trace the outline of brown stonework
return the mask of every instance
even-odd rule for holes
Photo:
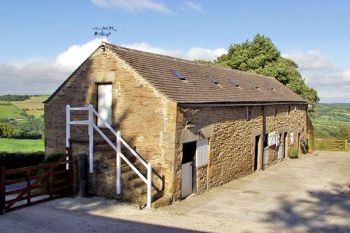
[[[104,52],[100,49],[89,58],[49,102],[45,104],[45,122],[46,154],[63,152],[65,148],[65,107],[68,103],[72,106],[85,106],[90,103],[96,107],[96,89],[98,83],[113,83],[113,127],[121,130],[123,136],[145,159],[151,163],[155,171],[165,176],[165,188],[169,191],[172,186],[172,160],[174,152],[176,104],[168,100],[160,94],[126,64],[116,57],[114,53],[108,51]],[[102,196],[113,196],[115,192],[115,154],[111,150],[106,153],[102,154],[95,150],[95,168],[96,172],[91,180],[90,185],[92,192]],[[71,126],[72,139],[87,140],[87,126]],[[87,152],[87,144],[79,145],[73,142],[76,153]],[[78,114],[74,112],[71,119],[80,120],[88,119],[86,114]],[[159,178],[154,177],[155,182],[161,184]],[[98,139],[97,132],[94,133]],[[98,184],[98,188],[94,187]]]
[[[296,133],[306,130],[306,109],[305,105],[300,105],[292,106],[292,110],[288,115],[288,105],[278,105],[276,117],[274,114],[274,106],[261,106],[249,107],[251,111],[251,119],[247,121],[246,111],[246,107],[215,107],[179,108],[177,126],[177,153],[175,162],[176,178],[176,183],[181,183],[181,165],[182,151],[181,136],[186,129],[186,125],[189,121],[194,127],[190,130],[199,137],[209,138],[209,161],[206,169],[201,168],[197,170],[197,192],[201,193],[205,190],[211,189],[238,178],[249,174],[253,172],[253,164],[255,145],[255,136],[260,134],[262,138],[264,133],[275,132],[281,133],[295,131],[294,142],[295,144],[297,139]],[[270,147],[268,157],[269,164],[274,164],[277,160],[277,150]],[[213,127],[214,131],[208,135],[201,134],[207,127]],[[179,189],[174,192],[175,199],[180,199],[181,188],[177,185],[174,185]]]
[[[65,149],[65,105],[78,106],[97,105],[97,84],[106,83],[111,83],[113,92],[112,119],[112,127],[120,131],[127,142],[147,161],[151,163],[154,170],[153,180],[154,185],[158,187],[163,198],[162,203],[168,203],[172,201],[181,199],[181,167],[183,143],[207,138],[209,142],[208,164],[195,169],[194,188],[196,193],[201,193],[253,172],[256,136],[260,136],[261,141],[268,132],[277,132],[281,134],[294,132],[294,145],[298,144],[298,134],[306,130],[306,105],[289,103],[283,104],[271,103],[257,104],[249,106],[249,115],[247,120],[247,106],[221,106],[217,104],[186,106],[167,97],[132,67],[111,50],[100,47],[72,75],[45,104],[45,148],[47,154],[59,152],[63,153]],[[115,193],[116,169],[115,154],[98,135],[95,130],[94,173],[89,175],[89,189],[90,193],[105,197],[118,198]],[[123,163],[122,175],[123,199],[135,201],[140,201],[140,196],[144,194],[145,184]],[[87,134],[87,126],[72,126],[71,133],[74,154],[88,153]],[[268,148],[268,165],[277,162],[277,148]],[[87,113],[73,112],[72,120],[87,120]],[[264,143],[260,143],[258,147],[259,152],[262,156]],[[132,161],[143,172],[142,164]],[[115,142],[114,136],[109,134],[110,139]],[[288,144],[292,144],[287,136]]]

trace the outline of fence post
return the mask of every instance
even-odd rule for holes
[[[53,169],[50,165],[49,178],[49,192],[50,198],[53,198]]]
[[[152,168],[151,163],[148,163],[147,170],[147,207],[150,208],[151,208],[152,196]]]
[[[27,205],[29,206],[31,203],[31,190],[32,190],[30,177],[31,175],[31,170],[27,170],[26,174],[26,178],[27,192],[26,191],[27,199]]]
[[[116,157],[116,192],[118,195],[121,194],[121,159],[120,155],[121,151],[121,142],[120,137],[121,139],[121,135],[120,131],[117,132],[116,141],[117,150]]]
[[[93,126],[94,122],[93,115],[93,110],[92,112],[93,107],[90,103],[88,106],[88,126],[89,144],[89,172],[92,173],[93,173],[93,167],[94,149],[93,149],[94,147],[93,142],[94,144],[93,133]]]
[[[6,198],[5,194],[6,190],[4,189],[6,188],[5,183],[5,168],[3,160],[0,157],[0,215],[4,214],[5,210],[5,204]]]

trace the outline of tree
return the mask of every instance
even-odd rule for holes
[[[343,125],[341,127],[340,125],[339,132],[339,138],[344,140],[349,139],[350,139],[350,130],[347,126]]]
[[[274,77],[283,84],[289,87],[293,91],[303,97],[307,102],[313,106],[312,111],[315,111],[315,109],[319,100],[316,90],[307,86],[299,71],[296,63],[290,59],[282,57],[280,52],[270,39],[268,37],[257,34],[252,41],[247,40],[240,44],[235,44],[230,46],[227,54],[225,54],[217,58],[215,62],[222,65],[231,67],[233,69],[241,70]]]

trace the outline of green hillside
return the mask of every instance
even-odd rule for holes
[[[37,96],[19,95],[6,95],[4,96],[0,96],[0,151],[11,152],[21,152],[44,151],[44,145],[43,134],[44,128],[44,106],[43,101],[48,97],[44,95]]]
[[[316,131],[316,135],[320,138],[341,138],[340,131],[341,128],[346,128],[350,130],[350,104],[346,103],[344,104],[319,104],[317,112],[315,117],[313,121]]]
[[[0,119],[22,119],[23,117],[24,112],[20,109],[14,105],[10,102],[6,101],[0,101]]]

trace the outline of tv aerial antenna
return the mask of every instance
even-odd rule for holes
[[[98,37],[101,39],[101,43],[102,42],[108,38],[112,33],[113,32],[117,31],[116,27],[112,26],[103,26],[101,27],[95,27],[93,28],[94,34],[94,36]]]

